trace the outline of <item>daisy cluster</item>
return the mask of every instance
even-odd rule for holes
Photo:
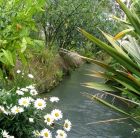
[[[13,119],[17,116],[25,113],[29,111],[31,113],[29,117],[28,118],[28,122],[32,124],[36,125],[37,121],[41,118],[42,122],[43,120],[44,126],[45,128],[42,129],[38,128],[38,130],[34,130],[32,133],[34,137],[43,138],[53,138],[53,136],[57,138],[66,138],[67,136],[67,132],[69,132],[70,131],[72,126],[71,122],[67,119],[65,120],[61,120],[63,119],[63,115],[62,111],[56,108],[52,110],[52,108],[49,112],[49,114],[47,111],[49,104],[53,104],[59,102],[59,98],[57,97],[43,98],[39,98],[38,96],[38,92],[35,87],[35,85],[29,85],[29,86],[22,88],[17,88],[14,93],[9,93],[11,94],[13,99],[16,99],[14,103],[7,104],[6,100],[3,105],[0,105],[0,115],[2,115],[6,116],[7,119]],[[1,135],[5,138],[14,138],[14,136],[10,136],[9,133],[10,131],[8,132],[5,130],[0,129],[1,131]],[[62,128],[60,129],[56,130],[55,126],[58,126]],[[43,116],[38,119],[37,117],[39,116],[41,115]],[[20,73],[19,69],[16,73]],[[30,75],[31,79],[33,78]],[[54,132],[55,129],[57,132]],[[52,133],[51,130],[53,130],[53,131]],[[38,116],[36,115],[39,114]]]
[[[23,78],[24,75],[24,72],[20,71],[22,70],[17,70],[16,72],[17,74],[21,74]],[[31,79],[33,79],[35,77],[31,74],[26,75]]]

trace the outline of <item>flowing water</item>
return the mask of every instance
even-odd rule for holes
[[[91,89],[86,88],[80,85],[83,83],[91,81],[101,81],[98,79],[84,74],[92,74],[93,69],[94,70],[100,70],[97,66],[88,64],[85,64],[80,68],[73,72],[72,72],[71,76],[65,78],[61,84],[52,91],[49,95],[58,96],[61,100],[58,105],[59,108],[63,111],[64,115],[64,117],[67,117],[72,121],[73,125],[72,131],[68,134],[68,138],[139,138],[136,134],[132,132],[136,126],[132,121],[124,120],[126,121],[118,122],[96,124],[92,124],[88,125],[88,123],[104,120],[124,117],[124,115],[120,114],[96,101],[92,101],[81,95],[83,94],[80,93],[86,92],[94,94],[98,91]]]

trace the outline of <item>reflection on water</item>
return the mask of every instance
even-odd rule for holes
[[[85,82],[94,81],[101,81],[91,77],[84,74],[90,74],[94,70],[98,70],[99,68],[94,65],[86,64],[80,68],[73,72],[71,76],[67,77],[61,84],[52,91],[49,95],[58,96],[61,100],[58,105],[60,109],[64,112],[65,117],[67,117],[72,121],[73,125],[74,125],[72,130],[69,134],[69,138],[138,138],[138,136],[132,132],[135,127],[135,123],[134,125],[133,122],[129,121],[118,122],[105,124],[97,124],[87,125],[87,123],[110,119],[124,117],[123,115],[115,112],[116,111],[111,110],[107,107],[95,101],[91,101],[87,99],[88,98],[82,96],[81,92],[86,92],[95,94],[98,91],[90,89],[89,89],[82,86],[80,84]]]

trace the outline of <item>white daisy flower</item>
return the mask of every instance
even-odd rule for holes
[[[35,77],[31,74],[28,74],[28,77],[32,79]]]
[[[41,137],[46,138],[52,138],[52,134],[51,133],[48,129],[44,129],[40,132],[41,136]]]
[[[19,90],[26,92],[28,92],[28,89],[26,88],[22,88]]]
[[[30,104],[30,99],[27,97],[26,97],[19,99],[18,102],[20,106],[28,107]]]
[[[67,138],[67,135],[65,131],[61,130],[57,130],[57,134],[56,138]]]
[[[28,97],[28,99],[31,101],[29,102],[34,102],[35,101],[32,97]]]
[[[72,126],[71,122],[67,119],[68,120],[65,120],[63,128],[65,129],[63,130],[70,131]]]
[[[30,94],[33,96],[37,95],[38,93],[35,89],[31,89],[33,90],[30,90]]]
[[[29,118],[29,122],[33,123],[34,122],[34,118]]]
[[[35,99],[34,106],[37,110],[38,109],[43,110],[46,106],[46,102],[42,99],[38,98],[36,101]]]
[[[48,123],[46,124],[50,126],[54,121],[54,117],[53,119],[52,115],[48,114],[44,116],[45,121],[43,122]]]
[[[15,106],[11,108],[11,112],[16,115],[18,113],[20,113],[24,111],[24,109],[23,108],[18,106]]]
[[[2,133],[1,133],[4,138],[5,138],[9,137],[8,133],[10,133],[5,130],[2,130]]]
[[[0,112],[2,112],[7,115],[9,114],[9,112],[5,110],[6,109],[2,106],[0,106]]]
[[[137,129],[134,128],[132,132],[133,133],[137,132]]]
[[[16,71],[18,75],[19,74],[21,73],[21,70],[18,70]]]
[[[48,100],[47,96],[46,98],[45,96],[44,100]]]
[[[16,93],[19,95],[24,95],[24,92],[20,90],[16,90]]]
[[[35,89],[35,86],[34,85],[30,85],[25,88],[31,89],[29,90]]]
[[[55,120],[59,120],[62,119],[63,115],[61,111],[62,110],[56,109],[54,109],[51,113],[51,114]]]
[[[58,102],[59,100],[59,98],[57,97],[50,97],[50,101],[53,102]]]
[[[5,108],[4,107],[0,105],[0,110],[1,112],[5,111]]]
[[[38,130],[34,130],[33,133],[35,137],[39,137],[40,136],[40,132]]]

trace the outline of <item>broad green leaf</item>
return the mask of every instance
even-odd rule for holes
[[[0,58],[4,55],[3,51],[1,54],[0,52]]]
[[[27,65],[27,61],[24,54],[19,52],[18,54],[19,54],[20,59],[24,65]]]
[[[116,81],[117,81],[128,89],[137,94],[140,95],[140,91],[139,91],[132,86],[131,84],[127,84],[126,82],[116,79]]]
[[[0,40],[0,45],[7,44],[7,40]]]
[[[125,4],[120,0],[116,0],[116,1],[120,6],[121,8],[125,13],[130,22],[134,28],[136,32],[140,35],[140,20],[136,14],[136,13],[133,12],[133,13],[129,10]]]
[[[89,88],[93,88],[101,91],[113,91],[111,92],[116,91],[116,89],[112,87],[105,84],[93,82],[91,82],[82,84],[84,86]]]
[[[112,18],[123,23],[127,25],[132,25],[130,23],[117,17],[116,16],[112,16]]]
[[[106,64],[105,64],[102,62],[95,60],[93,60],[93,59],[82,56],[79,56],[82,58],[91,62],[92,63],[96,64],[101,67],[110,72],[114,74],[114,78],[112,76],[112,79],[114,79],[122,80],[127,83],[132,85],[132,86],[136,88],[134,89],[140,90],[140,84],[132,79],[132,77],[129,77],[131,76],[121,71],[118,71],[116,70],[112,67]]]
[[[3,72],[0,68],[0,79],[4,78],[3,77]]]
[[[86,75],[99,78],[106,78],[106,74],[103,72],[94,72],[91,74],[84,74]]]
[[[100,40],[90,34],[83,30],[79,28],[79,31],[90,40],[96,44],[101,48],[104,50],[116,60],[117,60],[118,64],[119,63],[126,68],[135,74],[140,77],[140,68],[133,62],[128,58],[120,53],[110,46],[106,44]]]
[[[15,66],[14,65],[14,61],[13,60],[12,53],[8,50],[6,50],[2,49],[2,50],[4,54],[3,55],[9,63],[9,65]]]
[[[95,95],[87,94],[84,95],[86,96],[90,99],[92,100],[96,100],[101,103],[107,106],[108,107],[112,108],[113,109],[118,112],[122,113],[128,116],[131,116],[132,117],[130,114],[119,108],[115,106],[104,100],[100,98]]]
[[[101,31],[103,34],[112,45],[118,52],[125,56],[130,60],[131,60],[128,56],[119,45],[118,46],[115,39],[114,41],[114,37],[110,36],[112,35],[107,34],[102,31]]]
[[[122,41],[122,46],[128,53],[128,54],[132,56],[136,62],[140,65],[140,48],[139,43],[134,37],[128,36],[127,35],[127,40]]]
[[[118,99],[118,100],[125,101],[126,101],[133,104],[140,106],[140,103],[138,102],[136,102],[132,100],[125,98],[121,96],[117,95],[116,94],[104,91],[101,92],[108,95],[109,95]],[[119,90],[121,88],[116,88]]]
[[[92,100],[95,100],[99,102],[112,109],[125,115],[130,117],[133,121],[140,125],[139,121],[136,120],[135,116],[133,116],[127,112],[112,104],[104,100],[99,97],[95,96],[97,95],[86,94],[82,94],[84,95],[88,98]]]
[[[25,38],[22,39],[21,47],[21,51],[22,53],[26,50],[27,46],[27,42]]]

